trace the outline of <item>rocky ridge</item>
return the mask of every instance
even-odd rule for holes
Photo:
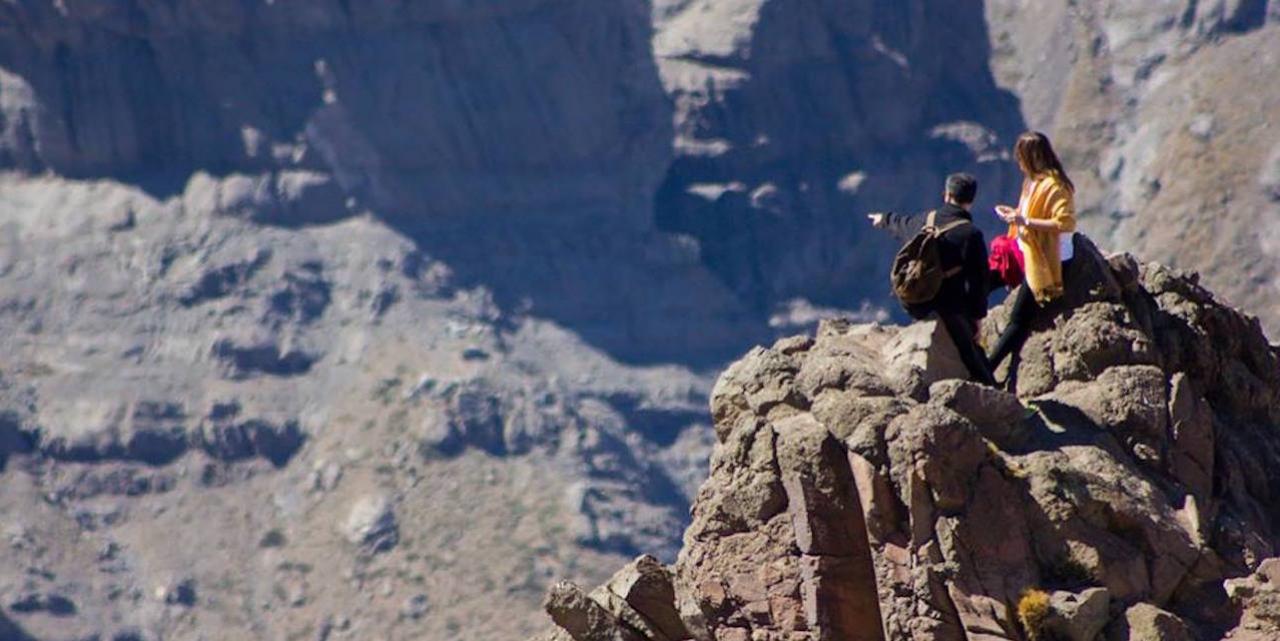
[[[799,336],[754,349],[724,372],[711,395],[717,438],[709,477],[699,491],[677,563],[661,571],[643,557],[589,596],[567,583],[553,587],[545,606],[559,628],[539,638],[745,641],[749,639],[1108,640],[1275,639],[1280,629],[1275,607],[1280,546],[1280,486],[1271,471],[1280,457],[1280,350],[1269,345],[1256,320],[1220,303],[1189,274],[1138,262],[1126,253],[1104,257],[1082,238],[1067,282],[1073,297],[1059,303],[1024,348],[1012,393],[969,383],[944,332],[930,321],[900,328],[826,321],[813,337]],[[640,568],[662,590],[632,588]],[[989,339],[1001,323],[1001,308],[984,329]]]

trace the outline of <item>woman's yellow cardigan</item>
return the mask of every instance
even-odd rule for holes
[[[1076,227],[1073,190],[1056,174],[1047,174],[1034,179],[1020,204],[1022,213],[1027,219],[1050,220],[1056,224],[1057,231],[1026,228],[1022,232],[1026,285],[1031,288],[1037,302],[1043,305],[1061,296],[1064,290],[1061,258],[1059,250],[1059,234],[1073,232]],[[1019,232],[1016,225],[1011,225],[1008,235],[1016,238]]]

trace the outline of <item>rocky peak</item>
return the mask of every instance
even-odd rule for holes
[[[1254,319],[1224,305],[1189,275],[1122,255],[1106,257],[1083,238],[1067,277],[1072,296],[1056,305],[1022,350],[1017,375],[1006,392],[957,379],[964,371],[942,329],[928,322],[901,328],[827,321],[813,337],[788,338],[753,350],[723,373],[710,400],[718,442],[676,565],[660,569],[644,557],[591,595],[565,583],[553,589],[545,605],[558,626],[543,639],[752,640],[797,639],[1034,640],[1276,639],[1279,632],[1280,477],[1271,471],[1280,460],[1280,358]],[[615,587],[642,566],[663,597],[642,599]],[[984,338],[990,340],[1008,315],[1003,306],[985,323]]]

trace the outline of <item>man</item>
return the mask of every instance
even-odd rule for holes
[[[941,321],[956,345],[959,354],[974,381],[994,386],[995,382],[984,352],[976,342],[981,320],[986,316],[989,272],[986,243],[981,231],[973,223],[969,209],[976,198],[977,180],[967,173],[956,173],[947,177],[943,196],[944,204],[936,210],[935,226],[940,228],[958,221],[968,221],[947,231],[938,239],[939,258],[945,271],[959,268],[958,272],[943,281],[940,291],[924,310],[912,309],[913,315],[933,314]],[[874,227],[887,230],[904,243],[919,233],[926,223],[929,214],[907,215],[888,213],[873,213],[868,216]]]

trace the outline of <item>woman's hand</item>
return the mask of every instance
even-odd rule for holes
[[[1007,205],[996,205],[995,210],[996,214],[1005,222],[1012,225],[1018,224],[1018,220],[1020,217],[1016,209]]]
[[[995,209],[998,216],[1007,223],[1011,225],[1023,227],[1030,227],[1028,219],[1024,216],[1016,209],[1006,205],[997,205]]]

